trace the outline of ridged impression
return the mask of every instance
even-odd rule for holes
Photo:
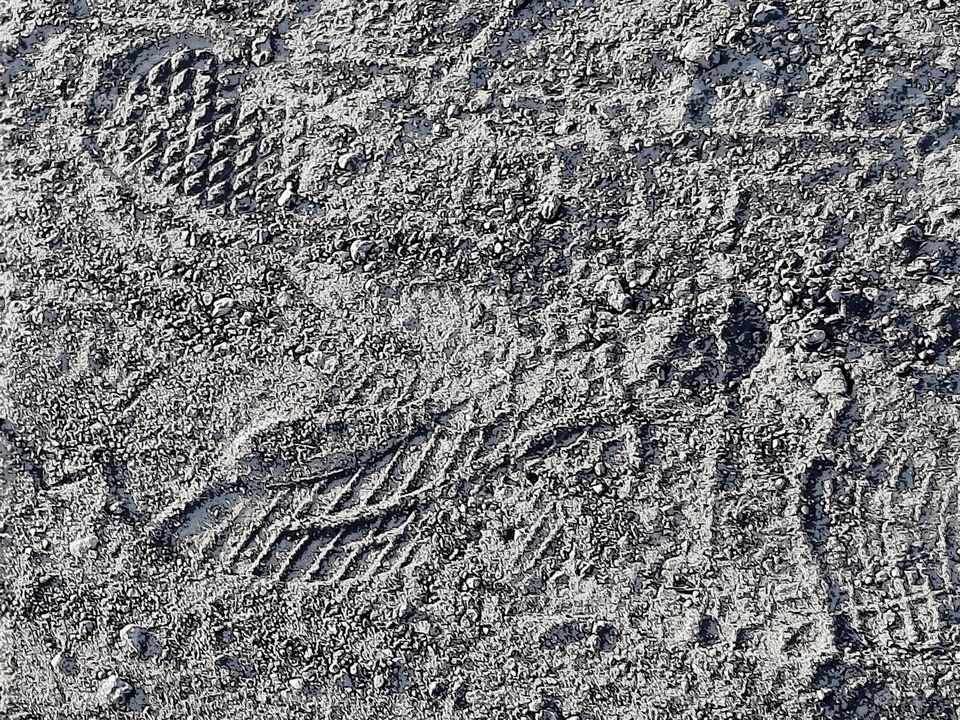
[[[472,484],[525,466],[586,441],[599,424],[562,426],[551,420],[548,411],[537,419],[532,411],[507,413],[478,424],[464,407],[457,407],[419,424],[402,436],[347,457],[326,455],[277,472],[277,463],[266,463],[257,451],[245,455],[230,480],[213,483],[170,509],[156,526],[157,536],[164,544],[217,562],[225,571],[283,581],[335,583],[399,571],[419,557],[429,544],[426,521],[439,503],[465,493]],[[523,559],[534,566],[562,528],[550,527],[546,514],[530,523],[529,532],[518,534]],[[271,448],[274,439],[269,431],[254,444]]]
[[[165,196],[168,201],[186,199],[203,207],[237,214],[255,210],[263,183],[274,174],[276,150],[264,135],[261,109],[242,100],[243,69],[224,64],[203,38],[191,36],[171,39],[165,43],[135,50],[111,62],[90,104],[91,119],[99,126],[95,134],[97,151],[121,178],[149,193]]]

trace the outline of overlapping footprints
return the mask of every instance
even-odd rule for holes
[[[255,209],[265,182],[276,174],[277,149],[265,135],[262,110],[242,97],[243,69],[223,62],[203,38],[188,35],[130,52],[109,66],[90,104],[92,121],[99,126],[95,134],[97,149],[118,176],[145,192],[176,201],[186,199],[200,206],[237,215]]]
[[[481,422],[466,402],[430,416],[398,436],[356,453],[332,451],[337,442],[280,423],[261,433],[233,467],[225,469],[225,477],[204,486],[191,497],[173,507],[155,525],[155,537],[166,546],[215,561],[227,572],[283,581],[337,583],[401,570],[430,546],[428,523],[437,505],[465,497],[471,486],[532,463],[574,451],[605,424],[596,421],[579,426],[556,425],[547,406],[507,411]],[[516,538],[525,559],[535,565],[560,528],[550,527],[545,513]]]

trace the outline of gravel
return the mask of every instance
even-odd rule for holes
[[[173,0],[161,4],[20,1],[0,14],[0,592],[0,718],[490,718],[561,720],[611,718],[951,718],[957,716],[960,538],[957,523],[960,407],[959,13],[951,2],[614,2],[607,0],[312,2]]]

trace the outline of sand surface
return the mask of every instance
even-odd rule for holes
[[[954,2],[499,0],[340,1],[328,0],[11,0],[0,5],[0,714],[12,720],[108,718],[638,720],[649,718],[956,718],[960,695],[960,432],[960,10]]]

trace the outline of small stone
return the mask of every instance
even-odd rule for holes
[[[136,652],[141,659],[147,659],[159,655],[161,651],[161,647],[155,636],[149,629],[133,624],[129,624],[122,629],[120,633],[121,640],[125,640]]]
[[[148,704],[147,698],[143,691],[136,687],[128,680],[120,677],[115,674],[111,674],[102,681],[95,696],[95,700],[99,705],[119,710],[143,710]]]
[[[476,112],[489,109],[492,105],[493,101],[493,93],[488,90],[479,91],[471,104],[472,110]]]
[[[833,397],[845,395],[847,391],[845,379],[842,372],[839,368],[835,367],[823,372],[815,384],[813,389],[823,397]]]
[[[214,638],[217,643],[224,646],[231,644],[235,639],[235,635],[233,629],[228,626],[224,626],[214,631]]]
[[[278,206],[285,208],[289,208],[293,203],[296,194],[291,184],[288,183],[278,199]]]
[[[638,287],[644,287],[649,284],[655,273],[654,268],[646,267],[638,269],[636,282]]]
[[[254,65],[258,67],[262,67],[274,59],[274,50],[271,42],[269,38],[265,36],[261,36],[254,39],[251,50],[251,59]]]
[[[894,368],[894,372],[899,376],[905,376],[909,374],[913,371],[913,366],[910,361],[906,361],[901,363]]]
[[[695,37],[688,40],[681,49],[679,54],[681,59],[687,62],[705,66],[712,49],[711,44],[707,38],[703,37]]]
[[[79,667],[75,658],[62,650],[52,658],[50,664],[59,673],[66,676],[75,676],[79,671]]]
[[[784,15],[783,10],[777,7],[767,3],[759,3],[756,8],[753,15],[753,22],[757,24],[763,24],[775,21],[781,19]]]
[[[230,655],[221,655],[214,659],[214,666],[219,669],[225,671],[235,678],[247,677],[250,674],[247,668],[237,657]]]
[[[539,210],[539,215],[544,222],[552,222],[557,220],[561,213],[563,205],[560,198],[554,195],[548,198],[541,203]]]
[[[824,330],[818,328],[814,328],[806,332],[802,339],[802,344],[808,348],[816,348],[826,341],[826,334]]]
[[[95,534],[88,534],[72,541],[69,545],[69,552],[76,557],[83,557],[88,553],[97,549],[99,545],[99,540]]]
[[[355,263],[360,264],[365,260],[368,253],[375,247],[375,243],[366,239],[359,239],[353,241],[350,246],[349,252],[352,259]]]
[[[601,652],[609,652],[613,650],[620,641],[620,633],[614,626],[604,622],[596,622],[593,626],[591,631],[595,648]]]
[[[308,356],[307,362],[313,367],[322,373],[329,375],[335,373],[338,367],[338,363],[336,357],[331,354],[325,353],[321,351],[313,351]]]
[[[337,166],[341,171],[354,170],[359,166],[363,159],[363,155],[361,153],[353,151],[347,151],[340,155],[337,160]]]
[[[608,301],[612,309],[620,314],[630,308],[630,297],[621,290],[619,286],[615,286],[608,294]]]
[[[826,294],[827,300],[834,304],[840,304],[844,298],[844,293],[838,288],[833,287]]]
[[[234,299],[229,297],[222,297],[213,302],[212,314],[211,312],[213,318],[219,318],[224,317],[230,313],[234,306]]]

